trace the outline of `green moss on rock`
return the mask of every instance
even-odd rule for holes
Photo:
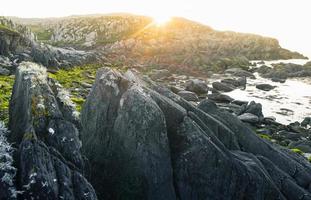
[[[14,76],[0,76],[0,91],[1,89],[0,96],[0,121],[4,121],[7,125],[8,121],[9,117],[8,118],[9,107],[9,103],[13,86],[14,80]]]

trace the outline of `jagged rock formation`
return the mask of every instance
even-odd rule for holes
[[[216,105],[204,101],[196,107],[167,89],[154,83],[147,78],[137,75],[130,71],[123,74],[108,68],[104,68],[98,71],[95,83],[82,111],[82,131],[83,152],[89,157],[92,168],[91,181],[101,199],[124,199],[128,197],[132,199],[293,199],[310,199],[311,165],[306,159],[260,138],[236,117],[229,113],[218,109]]]
[[[70,67],[76,65],[81,65],[87,63],[99,62],[98,61],[100,57],[98,53],[92,52],[78,51],[72,48],[59,48],[37,42],[35,35],[25,26],[19,25],[14,23],[6,18],[0,17],[0,55],[6,56],[11,61],[2,64],[4,59],[0,59],[0,65],[6,65],[4,67],[11,71],[15,70],[14,66],[23,61],[34,61],[42,64],[48,67]]]
[[[23,191],[21,199],[97,199],[95,192],[92,187],[83,176],[84,165],[84,161],[80,152],[81,144],[79,137],[79,126],[78,113],[65,90],[56,82],[48,78],[46,69],[36,64],[28,62],[22,62],[18,68],[16,74],[16,78],[10,103],[10,116],[9,127],[11,132],[9,135],[9,141],[18,147],[17,157],[18,162],[17,166],[18,170],[17,184],[17,188]]]
[[[7,141],[7,137],[8,131],[2,122],[0,122],[0,199],[3,200],[12,200],[16,199],[17,192],[13,182],[16,173],[16,169],[13,165],[13,158],[12,156],[13,150],[11,146]]]

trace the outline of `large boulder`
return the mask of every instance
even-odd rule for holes
[[[23,189],[22,198],[27,199],[37,198],[42,199],[96,199],[95,191],[85,178],[81,178],[84,171],[84,161],[80,152],[81,144],[79,137],[79,115],[67,92],[55,81],[47,77],[46,69],[36,64],[28,62],[23,62],[18,68],[16,72],[16,77],[10,102],[10,110],[9,127],[11,131],[9,139],[18,149],[18,167],[19,173],[18,188]],[[82,188],[89,195],[87,196],[80,192],[78,188]]]
[[[219,91],[228,92],[230,92],[234,90],[235,89],[236,89],[233,85],[225,84],[227,83],[217,82],[213,82],[212,84],[213,88]]]
[[[255,79],[255,77],[252,73],[239,68],[232,68],[228,69],[224,72],[230,74],[231,74],[238,77],[247,77],[253,79]]]
[[[269,84],[258,84],[257,83],[256,88],[264,91],[268,91],[272,90],[277,86],[273,86]]]
[[[103,67],[97,74],[96,81],[83,109],[82,117],[83,131],[83,149],[90,160],[93,169],[92,182],[100,193],[100,198],[113,199],[119,198],[142,199],[175,199],[175,193],[178,199],[290,199],[301,198],[310,199],[311,166],[307,160],[268,142],[259,137],[235,116],[225,111],[221,111],[214,103],[207,100],[197,107],[172,92],[167,88],[158,85],[146,77],[130,72],[123,74]],[[252,103],[244,108],[259,118],[262,114],[259,104]],[[288,179],[283,183],[283,177]]]
[[[196,102],[199,101],[198,97],[195,93],[188,91],[181,91],[177,93],[177,94],[183,98],[188,101],[192,101]]]
[[[83,132],[82,133],[83,151],[88,158],[92,167],[91,181],[101,199],[175,199],[175,192],[173,186],[173,178],[170,153],[165,119],[161,110],[148,94],[146,89],[134,84],[127,78],[118,72],[107,68],[103,68],[98,71],[95,83],[82,111]]]
[[[208,88],[207,84],[203,81],[198,79],[192,79],[186,82],[186,90],[189,91],[193,92],[199,95],[201,94],[205,94],[208,93],[209,88]]]

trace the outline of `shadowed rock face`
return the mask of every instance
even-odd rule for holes
[[[91,182],[94,186],[100,198],[105,199],[247,199],[310,199],[311,165],[303,158],[279,147],[275,146],[260,138],[237,118],[229,113],[219,110],[217,106],[202,104],[196,107],[165,88],[157,85],[150,80],[130,72],[123,74],[107,68],[102,68],[98,73],[95,83],[83,109],[82,116],[82,133],[83,151],[90,160],[92,168]]]
[[[10,103],[10,118],[9,125],[11,132],[8,139],[19,148],[17,153],[18,159],[18,175],[17,179],[18,188],[24,191],[21,198],[26,199],[38,198],[43,199],[96,199],[96,194],[92,187],[82,175],[84,167],[84,163],[80,151],[81,145],[78,128],[79,122],[77,112],[67,93],[63,90],[59,84],[48,78],[45,68],[33,63],[25,62],[18,67],[16,74],[16,78]]]
[[[82,136],[84,144],[84,153],[89,159],[92,166],[92,182],[98,194],[101,199],[175,199],[175,195],[173,184],[172,169],[165,120],[161,110],[143,88],[130,82],[127,78],[118,72],[106,68],[99,70],[96,78],[96,82],[85,104],[83,111],[83,131]]]

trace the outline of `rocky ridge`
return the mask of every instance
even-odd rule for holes
[[[62,89],[60,85],[47,77],[46,69],[36,64],[27,62],[23,62],[18,68],[16,74],[16,78],[10,103],[10,115],[8,140],[18,149],[16,153],[17,165],[18,173],[16,179],[16,186],[21,192],[20,198],[27,199],[97,199],[94,189],[83,176],[85,164],[82,156],[80,152],[81,144],[79,137],[79,125],[78,114],[69,98],[67,93]]]

